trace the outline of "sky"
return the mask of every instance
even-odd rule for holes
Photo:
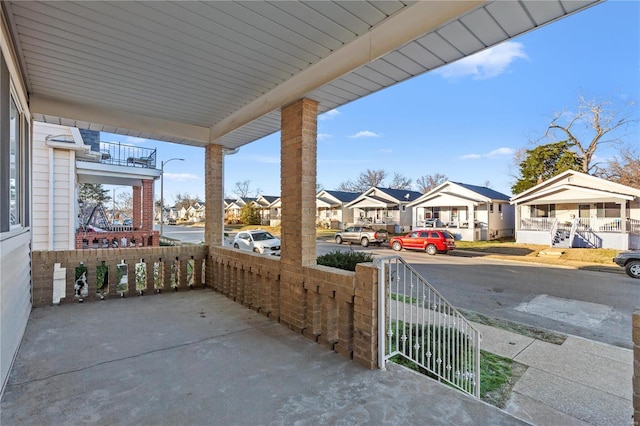
[[[449,65],[401,83],[321,115],[318,119],[317,183],[325,190],[337,189],[342,182],[355,179],[366,169],[384,169],[389,177],[384,182],[390,184],[394,171],[416,181],[419,177],[439,173],[456,182],[490,187],[509,196],[515,179],[514,153],[519,149],[532,147],[544,134],[555,114],[564,111],[570,114],[576,111],[579,97],[609,102],[617,110],[635,101],[635,106],[630,108],[636,119],[640,118],[638,103],[640,99],[640,1],[608,1]],[[244,146],[225,160],[225,195],[234,197],[235,182],[250,181],[250,195],[280,195],[280,132]],[[102,133],[102,140],[128,143],[158,149],[158,163],[173,158],[185,158],[165,164],[164,183],[165,204],[171,204],[176,194],[204,197],[204,149],[156,141]],[[625,142],[640,148],[640,126],[637,122],[616,136]],[[596,161],[605,162],[617,152],[606,147],[598,152]],[[160,183],[156,182],[156,199],[160,198]]]

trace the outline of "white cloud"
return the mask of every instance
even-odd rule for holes
[[[351,138],[356,138],[375,137],[379,137],[380,135],[376,133],[371,131],[365,130],[366,131],[361,131],[353,135],[349,136]]]
[[[494,158],[508,156],[512,155],[516,152],[514,149],[506,147],[502,147],[491,151],[487,153],[481,154],[474,153],[462,155],[459,159],[466,160],[475,160],[483,158]]]
[[[391,149],[380,149],[379,151],[382,153],[389,154],[393,152],[393,150]]]
[[[164,178],[168,180],[176,181],[181,182],[197,180],[202,180],[202,178],[196,175],[188,173],[169,173],[165,172],[164,174]]]
[[[472,159],[470,160],[482,158],[482,155],[476,154],[467,154],[462,156],[459,158],[463,160],[467,160]]]
[[[486,154],[486,157],[490,157],[507,156],[513,155],[515,152],[515,150],[511,148],[506,147],[502,147],[497,149],[496,149]]]
[[[329,120],[334,118],[339,115],[340,115],[340,112],[336,109],[332,109],[318,116],[318,120]]]
[[[504,73],[510,64],[518,58],[529,59],[524,50],[524,44],[517,42],[508,41],[496,46],[467,57],[434,71],[447,79],[456,79],[470,76],[474,79],[479,80],[492,78]]]
[[[126,138],[126,143],[135,144],[143,144],[149,141],[147,140],[149,139],[134,137],[130,136]]]
[[[334,136],[328,133],[318,133],[317,136],[317,140],[322,141],[320,140],[325,140],[333,137]]]

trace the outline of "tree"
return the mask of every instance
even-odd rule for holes
[[[196,204],[200,203],[198,196],[193,197],[188,193],[178,193],[174,195],[175,202],[175,206],[178,210],[183,207],[186,209]]]
[[[388,187],[392,189],[407,190],[411,190],[412,186],[412,179],[407,178],[400,173],[394,172],[392,183]]]
[[[261,191],[259,187],[254,191],[251,190],[251,181],[247,179],[243,181],[239,181],[235,183],[234,192],[238,198],[242,198],[243,199],[248,197],[250,193],[254,193],[256,198],[258,197]]]
[[[640,189],[640,150],[627,147],[621,151],[619,157],[615,157],[608,162],[608,166],[602,171],[602,177],[621,184]]]
[[[103,184],[96,184],[84,183],[79,185],[79,198],[84,201],[93,203],[104,202],[111,200],[111,198],[108,194],[109,190],[103,188]]]
[[[386,172],[382,169],[376,170],[367,169],[365,172],[361,172],[357,180],[354,181],[350,180],[343,182],[339,185],[338,190],[350,192],[363,192],[370,188],[370,187],[381,186],[386,176]]]
[[[420,192],[424,193],[428,192],[434,188],[445,182],[448,178],[445,175],[438,173],[431,175],[424,175],[420,177],[416,181],[416,183]]]
[[[258,208],[252,203],[246,203],[241,209],[240,216],[240,220],[242,224],[249,225],[261,225],[261,220]]]
[[[634,103],[627,104],[619,110],[612,110],[612,103],[607,101],[587,100],[581,95],[578,99],[578,112],[568,113],[564,111],[555,115],[545,134],[547,138],[555,142],[565,142],[577,153],[581,160],[581,173],[598,175],[601,169],[597,163],[593,163],[594,156],[599,147],[608,144],[616,144],[620,142],[618,130],[622,130],[638,119],[634,118],[632,109]]]
[[[512,187],[512,192],[516,194],[520,193],[534,186],[541,181],[546,180],[567,170],[571,170],[582,171],[582,158],[571,150],[572,144],[565,141],[558,142],[539,146],[530,150],[526,150],[524,157],[519,166],[520,174],[518,180]]]

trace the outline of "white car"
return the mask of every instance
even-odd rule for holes
[[[257,230],[241,231],[236,234],[233,241],[233,247],[237,249],[252,251],[257,253],[280,256],[281,240],[275,237],[267,231],[258,229]]]

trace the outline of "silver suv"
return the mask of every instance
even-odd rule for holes
[[[619,253],[613,258],[613,262],[620,266],[625,268],[626,273],[633,278],[640,279],[640,250],[630,250],[628,251],[623,251]]]
[[[235,236],[232,244],[234,248],[264,254],[280,256],[281,241],[265,230],[256,229],[258,230],[251,230],[238,232]]]

